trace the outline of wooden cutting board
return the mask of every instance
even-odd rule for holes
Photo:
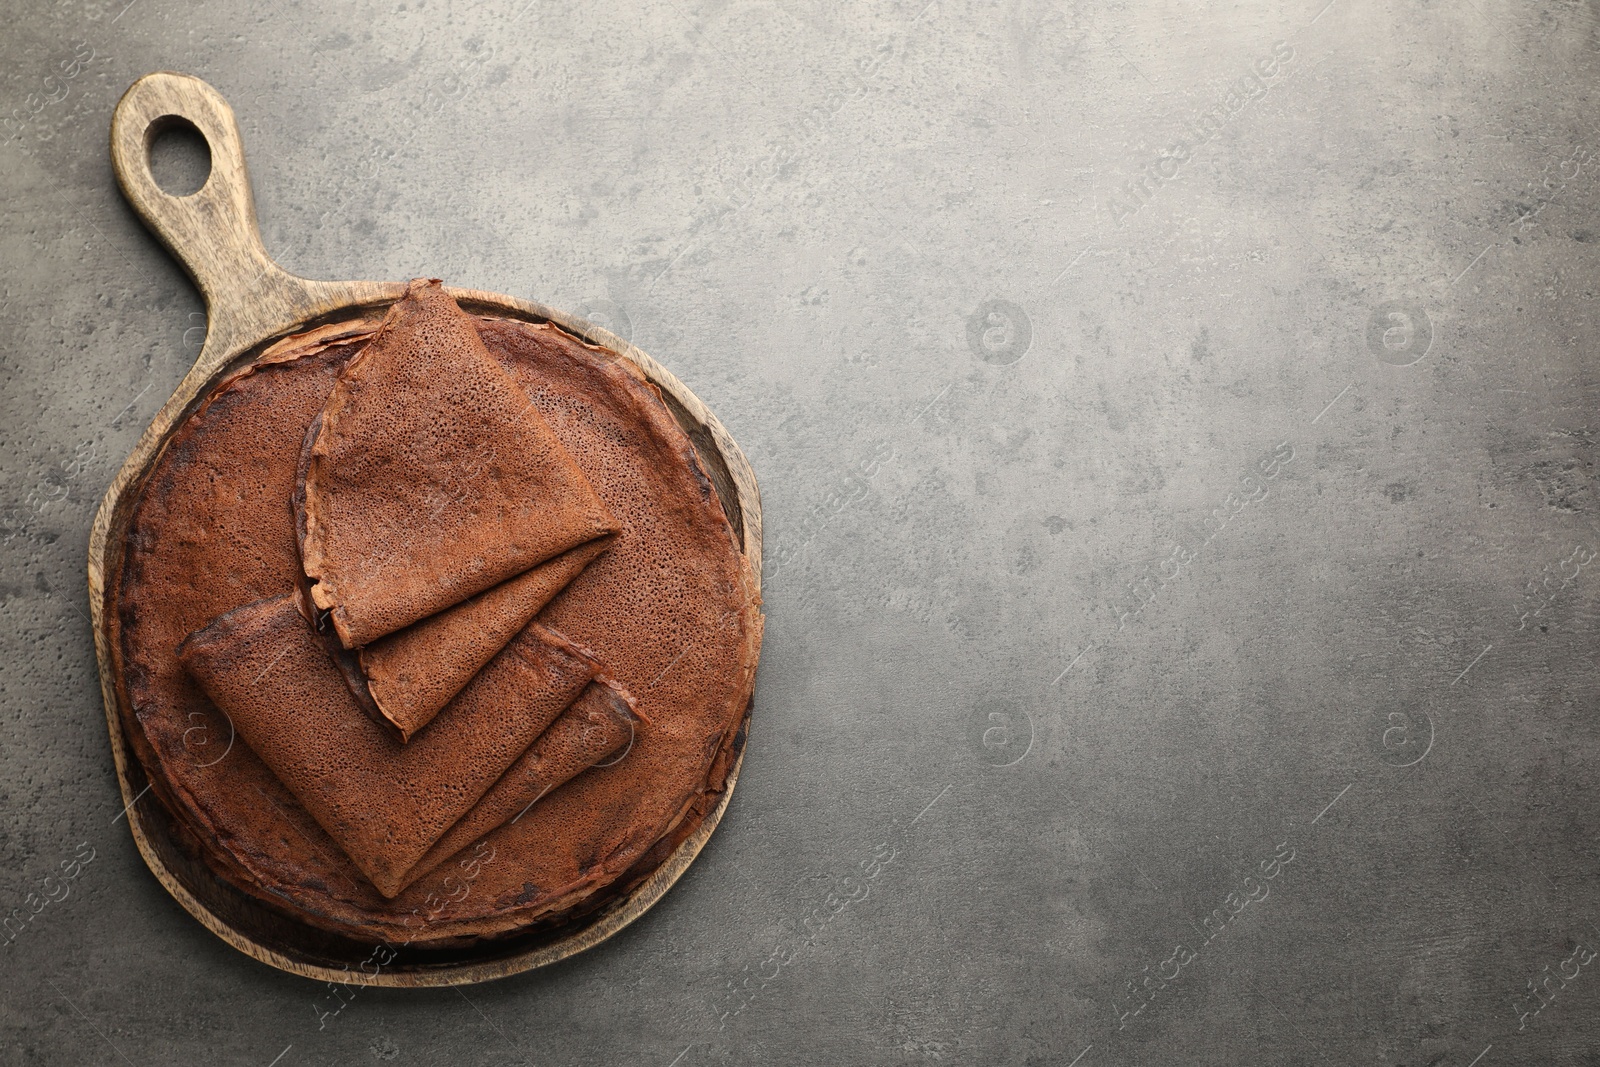
[[[424,965],[395,964],[370,977],[358,969],[370,946],[348,957],[217,879],[178,848],[176,829],[159,803],[145,795],[150,786],[123,732],[116,651],[110,638],[108,584],[119,570],[129,522],[143,479],[178,426],[221,376],[248,365],[275,340],[319,324],[352,319],[385,307],[404,294],[403,282],[316,282],[289,275],[268,256],[261,241],[239,132],[230,106],[210,85],[192,76],[160,71],[137,80],[117,105],[111,125],[111,155],[119,184],[132,206],[193,279],[207,303],[207,337],[197,361],[142,435],[102,501],[91,531],[87,576],[97,655],[115,765],[134,841],[151,871],[184,908],[235,948],[283,970],[320,980],[390,986],[431,986],[490,980],[552,963],[603,941],[651,908],[687,869],[721,820],[743,761],[736,757],[719,803],[696,831],[656,871],[629,894],[609,904],[581,926],[533,942],[473,949]],[[712,412],[672,374],[637,347],[586,321],[531,302],[489,292],[447,288],[465,311],[555,325],[631,360],[658,387],[702,458],[758,582],[761,568],[760,493],[747,459]],[[191,123],[209,144],[212,171],[201,189],[181,198],[162,191],[149,169],[149,145],[165,126],[179,122]]]

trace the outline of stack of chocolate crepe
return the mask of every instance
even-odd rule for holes
[[[179,649],[180,661],[253,751],[384,897],[392,898],[439,864],[524,812],[581,770],[625,757],[642,722],[631,697],[593,653],[536,618],[609,544],[620,527],[576,463],[514,379],[486,349],[475,326],[435,281],[416,281],[392,308],[366,347],[342,369],[330,397],[306,434],[292,505],[300,556],[299,586],[223,613],[188,636]]]

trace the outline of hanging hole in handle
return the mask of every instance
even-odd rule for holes
[[[161,190],[174,197],[191,196],[205,186],[212,169],[211,151],[207,139],[195,125],[187,119],[176,115],[167,115],[154,120],[147,130],[145,139],[149,165],[153,179]]]

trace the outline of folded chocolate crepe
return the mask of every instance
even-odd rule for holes
[[[345,649],[356,649],[436,614],[583,543],[617,530],[617,525],[576,463],[521,388],[485,347],[473,322],[434,280],[417,279],[391,308],[374,337],[341,373],[312,434],[299,504],[303,510],[302,562],[315,606],[325,612]]]
[[[603,549],[615,525],[580,470],[521,391],[486,350],[472,321],[436,283],[418,279],[389,311],[369,346],[344,369],[325,406],[307,430],[292,500],[308,608],[362,710],[404,743],[423,728],[460,689]],[[369,642],[371,636],[419,613],[419,620]]]
[[[244,740],[386,897],[398,892],[411,868],[464,816],[595,677],[600,666],[570,642],[536,623],[529,626],[459,693],[428,731],[404,745],[362,714],[291,594],[235,608],[188,637],[178,649],[179,659]]]

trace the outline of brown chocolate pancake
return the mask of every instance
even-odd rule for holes
[[[363,715],[290,593],[228,611],[184,641],[177,655],[244,740],[385,896],[393,896],[415,863],[468,812],[595,677],[600,666],[564,638],[536,624],[529,626],[453,699],[436,726],[410,745],[399,742]]]
[[[386,552],[391,546],[395,514],[375,517],[361,497],[377,493],[396,507],[429,495],[389,490],[384,478],[416,479],[420,472],[374,460],[374,454],[401,449],[383,416],[397,389],[395,359],[420,350],[429,357],[431,378],[469,381],[486,376],[482,364],[487,358],[472,321],[436,283],[420,279],[409,285],[407,296],[391,307],[369,349],[346,365],[325,410],[314,419],[305,437],[293,500],[302,564],[315,549],[310,536],[315,525],[306,489],[319,462],[324,468],[322,541],[341,544],[347,557],[343,571],[381,583],[378,590],[363,588],[357,578],[348,583],[357,600],[381,601],[387,593],[381,587],[393,560],[362,558],[363,550]],[[322,612],[311,575],[301,575],[304,613],[313,618],[360,708],[403,743],[410,739],[607,544],[610,534],[603,534],[353,652],[346,645],[334,612]],[[411,514],[404,528],[430,536],[448,530],[454,545],[502,544],[506,534],[503,501],[479,499],[472,491],[471,479],[488,465],[497,445],[481,439],[452,460],[438,449],[426,426],[413,426],[409,450],[426,452],[433,460],[425,476],[450,487],[453,499],[442,495],[422,513]],[[581,516],[599,505],[568,454],[550,438],[557,469],[549,475],[552,490],[575,484],[580,490],[572,500],[546,494],[523,523],[536,539],[558,545],[584,535]],[[330,448],[324,429],[337,419],[350,426],[344,448]],[[544,438],[549,430],[514,385],[507,394],[529,415]],[[460,562],[442,558],[437,564],[446,574],[430,588],[442,600],[451,584],[445,580]],[[380,440],[363,442],[355,431],[363,421]],[[468,587],[470,575],[456,574],[456,587]],[[444,505],[451,507],[448,522],[440,522]],[[483,564],[482,554],[472,557],[472,570]],[[505,377],[491,361],[495,381]]]
[[[437,613],[561,553],[616,529],[582,471],[513,379],[485,348],[471,319],[433,280],[417,279],[391,308],[373,338],[340,373],[310,447],[303,488],[304,528],[302,560],[315,605],[326,611],[344,647],[355,649]]]
[[[140,487],[110,615],[127,735],[161,802],[187,832],[199,857],[226,883],[295,919],[345,936],[444,946],[572,921],[649,875],[714,807],[743,736],[740,727],[752,690],[761,629],[755,586],[705,471],[656,390],[630,362],[548,326],[479,318],[480,337],[579,465],[619,529],[613,542],[538,617],[596,654],[650,722],[623,761],[582,772],[482,840],[493,862],[471,861],[471,892],[458,892],[467,860],[442,864],[388,900],[357,873],[322,827],[233,730],[176,659],[178,642],[226,611],[291,589],[300,570],[289,501],[304,433],[326,402],[340,370],[375,331],[375,319],[336,325],[285,340],[246,371],[221,382],[176,432]]]

